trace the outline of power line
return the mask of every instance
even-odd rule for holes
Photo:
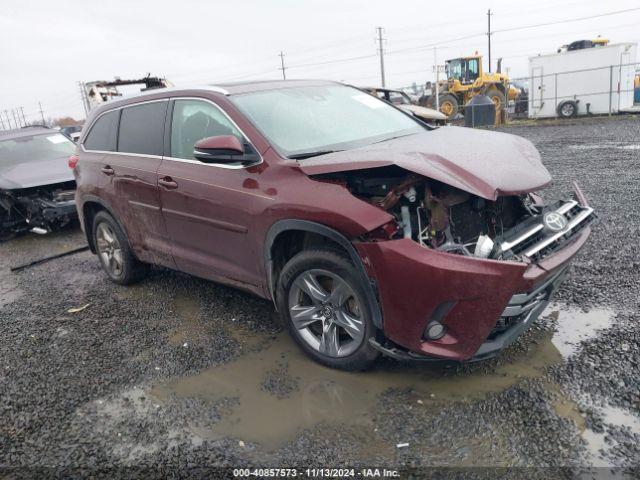
[[[556,21],[509,28],[505,29],[495,30],[494,33],[501,33],[539,27],[568,23],[587,20],[592,19],[608,16],[631,12],[640,10],[640,7],[634,7],[636,8],[631,8],[617,11],[607,12],[600,14],[582,17]]]
[[[636,8],[633,8],[609,12],[606,12],[602,14],[570,19],[523,26],[505,29],[493,30],[491,34],[501,33],[539,27],[566,23],[580,21],[634,11],[640,10],[640,6]],[[475,38],[486,35],[486,33],[476,33],[455,38],[446,39],[432,43],[414,46],[396,50],[392,50],[386,53],[389,55],[401,53],[407,51],[429,49],[435,46],[438,46],[452,42]]]
[[[310,63],[305,64],[291,65],[287,68],[291,69],[292,68],[300,68],[312,66],[317,66],[338,63],[346,62],[376,57],[379,56],[376,54],[367,54],[369,55],[364,55],[339,59],[320,62]]]
[[[613,15],[633,11],[640,10],[640,7],[602,13],[602,14],[588,16],[559,21],[548,22],[504,29],[489,31],[482,33],[480,32],[459,37],[445,39],[426,44],[419,45],[383,52],[389,55],[395,55],[413,51],[419,51],[432,48],[435,46],[445,46],[450,43],[476,38],[487,35],[489,45],[494,34],[527,29],[570,22],[573,22]],[[295,68],[293,69],[330,65],[374,58],[381,54],[379,50],[377,54],[358,55],[332,60],[294,64],[284,68],[288,69]],[[330,45],[335,45],[335,41],[324,46],[320,46],[303,51],[299,51],[300,54],[315,50],[325,50],[331,48]],[[249,78],[256,75],[260,75],[263,73],[250,72],[233,78]],[[283,71],[283,77],[287,77],[283,69],[283,59],[281,56],[281,67],[278,69]],[[226,67],[225,70],[247,64],[243,63],[230,67]],[[490,24],[490,16],[495,15],[494,11],[488,14],[488,24]],[[264,61],[249,62],[253,64],[260,63],[264,63]],[[355,36],[348,39],[360,38],[360,36]],[[491,57],[488,65],[491,70]],[[183,77],[186,75],[178,75],[178,77]],[[339,42],[343,42],[347,40],[336,41]],[[381,57],[383,64],[385,60]],[[493,52],[489,52],[490,57]],[[299,54],[296,51],[294,55]]]

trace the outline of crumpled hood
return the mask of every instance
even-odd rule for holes
[[[73,171],[68,167],[67,157],[60,157],[62,158],[51,160],[31,161],[8,167],[0,164],[0,189],[8,190],[55,184],[74,180]]]
[[[515,135],[461,127],[444,127],[430,131],[383,142],[356,149],[328,154],[299,161],[300,169],[308,175],[313,175],[374,168],[394,165],[493,201],[500,195],[513,195],[535,191],[547,185],[551,180],[551,176],[540,160],[540,155],[531,142]]]

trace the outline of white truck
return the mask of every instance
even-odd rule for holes
[[[528,111],[530,118],[568,117],[593,114],[613,114],[626,111],[634,111],[634,79],[636,67],[637,43],[598,44],[590,48],[579,47],[574,50],[563,48],[558,53],[529,57],[529,76],[530,86]]]

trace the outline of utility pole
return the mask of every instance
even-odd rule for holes
[[[279,55],[281,59],[281,68],[280,68],[282,71],[283,79],[286,80],[286,74],[285,72],[286,68],[284,62],[284,53],[281,51]]]
[[[15,109],[13,109],[11,110],[15,125],[16,125],[16,128],[20,128],[21,124],[19,124],[17,119],[16,116]]]
[[[488,25],[487,38],[488,36],[488,71],[490,74],[491,70],[491,38],[491,15],[492,17],[491,9],[488,9],[487,15]]]
[[[89,110],[88,100],[87,97],[84,82],[80,81],[78,83],[81,98],[85,114],[85,118],[87,117]]]
[[[383,42],[384,40],[382,36],[383,31],[383,27],[377,27],[377,31],[378,35],[377,39],[379,47],[378,49],[380,57],[381,84],[384,89],[386,86],[385,76],[384,61],[384,53]]]
[[[435,94],[435,110],[439,112],[439,66],[437,60],[437,47],[434,46],[434,66],[436,73]]]
[[[7,121],[9,128],[10,130],[11,128],[11,123],[8,111],[5,109],[4,111]]]
[[[42,106],[40,101],[38,102],[39,108],[39,112],[40,110],[43,125],[45,125],[46,124],[43,112]]]
[[[23,122],[26,127],[27,124],[27,122],[26,118],[24,114],[23,107],[20,107],[20,110],[22,117]]]

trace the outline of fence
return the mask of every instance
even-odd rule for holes
[[[533,67],[529,76],[510,78],[511,85],[519,89],[519,94],[504,105],[504,118],[549,118],[565,116],[613,114],[627,112],[640,112],[640,63],[621,63],[614,65],[547,73]],[[401,88],[416,99],[423,98],[429,93],[425,85],[414,84],[410,86]],[[562,106],[568,102],[571,104],[562,113]]]
[[[31,125],[42,125],[46,123],[41,107],[40,103],[38,103],[38,110],[26,113],[26,115],[23,106],[19,107],[4,109],[0,109],[0,131],[16,129]]]

